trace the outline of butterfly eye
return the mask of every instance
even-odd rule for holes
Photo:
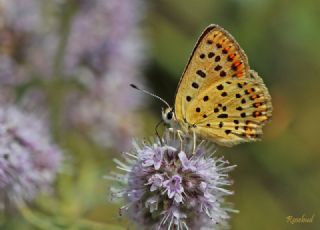
[[[167,113],[167,119],[170,120],[171,120],[173,116],[173,112],[171,111]]]

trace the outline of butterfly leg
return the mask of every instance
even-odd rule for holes
[[[180,148],[182,151],[183,145],[183,138],[184,134],[182,130],[176,129],[175,129],[171,127],[171,128],[168,129],[170,132],[175,133],[175,131],[180,141]]]
[[[182,151],[183,147],[183,135],[184,135],[182,131],[181,130],[177,130],[177,134],[179,139],[180,139],[180,148]]]
[[[158,138],[162,146],[163,144],[162,139],[158,132],[158,128],[163,122],[163,120],[162,120],[159,122],[158,123],[155,128],[155,131],[156,135]]]
[[[195,154],[196,148],[196,134],[194,130],[193,133],[193,152],[191,153]]]

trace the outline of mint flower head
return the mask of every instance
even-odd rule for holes
[[[62,151],[52,143],[47,127],[46,123],[41,121],[38,117],[25,112],[14,106],[2,105],[0,109],[0,209],[12,208],[20,202],[31,202],[39,192],[49,192],[62,162]]]
[[[112,197],[120,198],[124,198],[126,203],[121,209],[121,212],[135,222],[140,229],[155,229],[159,230],[166,229],[213,229],[228,226],[228,221],[230,218],[230,212],[236,212],[231,207],[224,199],[225,196],[233,194],[233,192],[225,188],[232,184],[227,173],[236,166],[230,166],[228,162],[221,157],[213,157],[214,146],[204,141],[197,145],[194,154],[192,142],[187,137],[181,142],[176,133],[165,131],[164,136],[161,140],[154,140],[147,142],[139,143],[135,142],[133,151],[124,154],[125,162],[115,159],[116,167],[124,173],[113,173],[107,178],[117,181],[119,186],[112,187]]]
[[[142,105],[142,96],[134,97],[128,83],[133,82],[138,84],[143,82],[141,70],[144,65],[146,43],[139,25],[144,14],[144,1],[138,0],[81,0],[78,5],[78,9],[73,18],[64,62],[66,72],[71,76],[76,76],[84,89],[70,97],[68,115],[70,123],[81,129],[88,131],[93,139],[101,146],[114,148],[122,151],[130,145],[131,137],[140,130],[141,124],[133,112]]]

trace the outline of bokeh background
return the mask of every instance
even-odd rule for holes
[[[320,229],[320,147],[318,134],[320,111],[319,101],[320,67],[320,2],[316,0],[297,1],[293,0],[200,0],[159,0],[155,1],[131,0],[55,0],[51,1],[25,0],[0,0],[0,104],[11,104],[45,119],[55,141],[64,151],[64,162],[53,186],[54,192],[50,194],[40,194],[28,204],[28,209],[0,213],[0,229],[131,229],[128,221],[119,217],[118,212],[121,203],[110,202],[108,192],[111,182],[102,178],[116,167],[111,159],[130,149],[131,138],[143,138],[154,134],[155,124],[161,119],[160,112],[163,105],[157,101],[131,89],[128,84],[134,83],[150,90],[173,104],[174,95],[179,79],[195,43],[203,29],[210,24],[218,24],[226,29],[235,37],[247,54],[251,68],[257,71],[264,80],[272,95],[274,109],[272,122],[265,127],[265,134],[261,142],[244,144],[231,148],[220,148],[218,154],[224,155],[231,163],[239,166],[232,173],[234,195],[229,199],[241,213],[234,215],[231,222],[232,229]],[[287,224],[287,216],[302,217],[315,215],[312,224]]]

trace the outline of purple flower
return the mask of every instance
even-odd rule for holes
[[[141,84],[141,69],[145,55],[143,49],[146,45],[139,27],[139,23],[143,12],[143,1],[137,0],[86,0],[76,1],[71,12],[67,12],[69,1],[54,0],[50,1],[32,0],[16,0],[0,1],[0,85],[10,91],[9,93],[10,99],[19,96],[19,103],[28,109],[33,109],[34,105],[38,105],[36,109],[46,110],[48,102],[51,96],[41,87],[52,84],[67,85],[69,90],[62,95],[64,125],[71,125],[84,133],[88,133],[99,145],[125,150],[130,144],[132,135],[140,130],[141,122],[133,115],[136,108],[142,105],[141,100],[142,96],[134,93],[129,86],[130,82]],[[57,17],[59,15],[72,13],[72,17]],[[7,99],[7,95],[0,94],[0,101]],[[18,86],[24,90],[15,90]]]
[[[89,0],[82,0],[79,5],[79,9],[73,20],[65,59],[66,69],[71,72],[75,72],[79,71],[78,66],[81,65],[94,73],[97,77],[101,77],[104,73],[108,73],[112,76],[116,75],[120,72],[129,74],[132,70],[135,76],[136,66],[140,66],[143,56],[141,55],[142,43],[139,29],[137,26],[143,11],[142,1],[138,0],[97,0],[93,1]],[[83,36],[85,34],[88,36]]]
[[[6,65],[0,66],[0,81],[6,83],[17,85],[24,83],[32,79],[36,75],[43,79],[51,77],[53,68],[54,58],[58,46],[59,38],[58,20],[50,12],[57,10],[61,5],[56,1],[49,1],[44,8],[44,2],[37,0],[15,0],[13,1],[0,1],[0,9],[1,13],[0,18],[1,23],[0,28],[0,52],[2,59],[7,58]]]
[[[30,201],[40,192],[50,192],[52,182],[54,181],[61,164],[62,157],[62,153],[60,149],[52,143],[45,123],[41,121],[38,117],[26,113],[13,106],[6,106],[2,105],[0,109],[0,183],[1,193],[0,204],[6,204],[9,200],[11,205],[20,200]]]
[[[154,196],[149,198],[148,198],[145,203],[145,207],[148,208],[149,208],[150,213],[154,212],[154,211],[158,210],[158,204],[159,198],[158,196]]]
[[[148,185],[151,184],[150,191],[152,192],[160,188],[161,188],[162,184],[163,184],[163,180],[164,180],[162,175],[160,174],[156,174],[152,175],[148,180],[148,184],[147,182]]]
[[[131,142],[131,138],[135,132],[138,132],[141,125],[138,119],[134,117],[133,112],[141,103],[142,96],[133,92],[129,85],[130,81],[141,85],[141,68],[145,56],[142,48],[146,45],[139,29],[139,24],[143,10],[143,1],[137,0],[83,0],[79,2],[78,10],[75,14],[71,25],[70,36],[69,35],[64,61],[66,73],[71,76],[76,76],[76,78],[83,86],[84,90],[71,97],[69,101],[70,105],[67,114],[70,122],[76,127],[89,131],[93,139],[99,144],[106,147],[114,147],[123,150],[127,149]]]
[[[163,153],[165,149],[165,148],[160,147],[157,147],[153,148],[146,148],[140,151],[141,155],[142,163],[143,167],[154,166],[155,170],[158,170],[161,166],[162,161],[163,157]]]
[[[196,168],[194,165],[193,167],[191,162],[187,157],[185,152],[181,151],[178,155],[179,158],[182,164],[183,168],[183,170],[196,170]]]
[[[230,212],[234,212],[231,205],[224,201],[224,196],[234,194],[225,187],[232,184],[228,176],[228,172],[232,170],[235,166],[228,166],[228,162],[221,158],[211,157],[215,147],[204,141],[198,146],[193,154],[192,145],[188,137],[184,139],[182,144],[175,133],[166,130],[162,141],[153,141],[140,143],[136,143],[133,151],[124,154],[126,163],[116,160],[119,169],[123,170],[123,174],[117,173],[111,174],[116,176],[108,176],[109,179],[116,180],[122,184],[122,187],[113,188],[113,191],[117,191],[116,196],[125,198],[126,205],[120,209],[141,228],[162,230],[167,229],[198,229],[210,228],[218,226],[226,226],[230,217]],[[135,192],[135,196],[131,195]]]
[[[182,184],[182,178],[178,175],[174,175],[169,179],[165,181],[164,182],[163,184],[166,189],[168,193],[168,197],[171,198],[175,197],[174,198],[174,199],[177,203],[182,202],[182,193],[184,190]]]

